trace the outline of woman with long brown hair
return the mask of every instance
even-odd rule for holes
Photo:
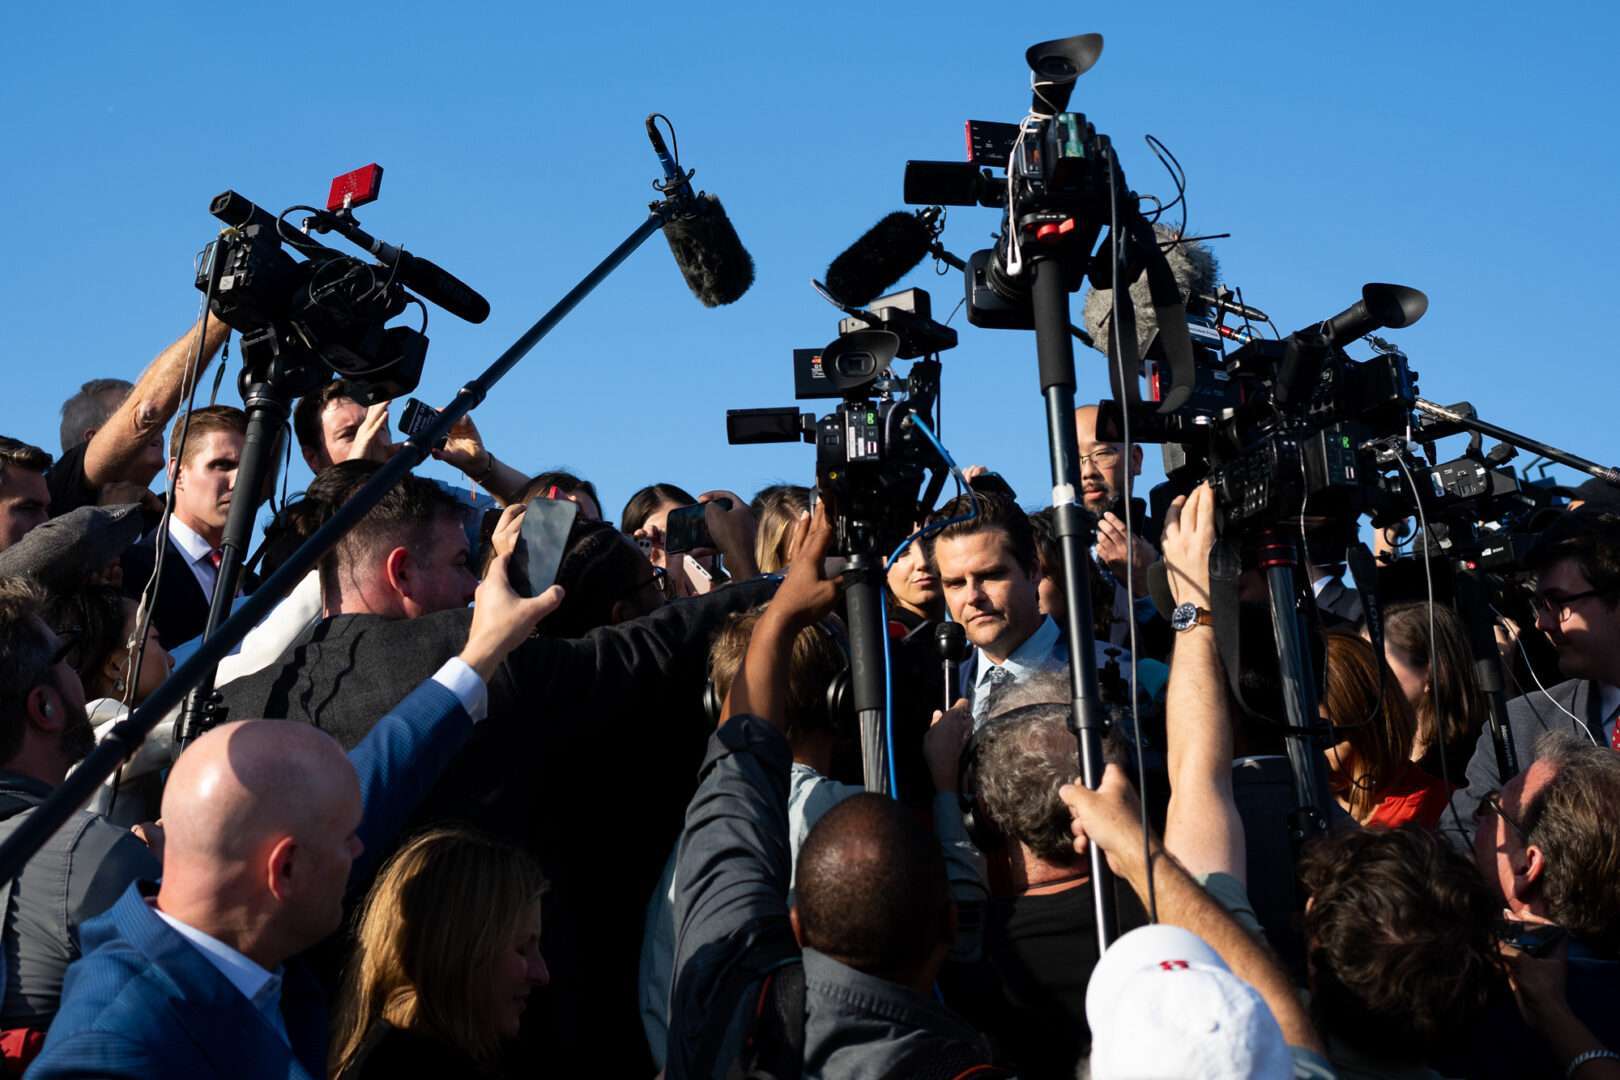
[[[1488,705],[1475,674],[1473,657],[1462,621],[1451,607],[1436,604],[1432,611],[1433,639],[1430,634],[1431,612],[1428,603],[1411,603],[1392,606],[1384,615],[1385,652],[1391,668],[1415,714],[1418,726],[1411,758],[1432,775],[1448,775],[1453,782],[1461,782],[1486,718]]]
[[[368,895],[358,923],[355,950],[345,977],[331,1053],[331,1076],[347,1080],[404,1076],[499,1077],[502,1041],[516,1037],[530,990],[549,981],[539,949],[540,901],[546,883],[536,863],[518,850],[463,829],[434,829],[411,840],[391,858]]]
[[[1443,783],[1410,761],[1417,722],[1397,679],[1363,638],[1343,631],[1324,634],[1326,649],[1326,681],[1322,709],[1333,730],[1334,743],[1326,750],[1331,786],[1342,807],[1360,824],[1392,826],[1412,822],[1429,828],[1437,824],[1449,794]]]

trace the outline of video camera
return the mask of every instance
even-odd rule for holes
[[[366,405],[408,394],[418,385],[428,345],[426,306],[407,287],[472,323],[487,317],[489,304],[469,287],[431,263],[361,231],[352,208],[375,200],[380,190],[381,166],[371,165],[334,179],[326,210],[296,205],[277,218],[232,190],[214,197],[209,211],[228,227],[206,248],[196,276],[195,286],[210,297],[213,314],[242,334],[242,355],[251,372],[243,380],[273,380],[287,395],[297,397],[319,387],[336,374],[351,380],[355,400]],[[338,232],[383,259],[377,265],[340,252],[313,239],[309,232]],[[422,328],[384,325],[413,302],[423,309]],[[294,209],[310,211],[299,230],[285,220]],[[296,260],[288,249],[305,256]]]
[[[1128,408],[1133,442],[1164,443],[1167,484],[1154,492],[1155,510],[1207,478],[1215,490],[1221,534],[1268,526],[1307,514],[1348,524],[1365,511],[1388,507],[1391,485],[1380,481],[1379,439],[1403,441],[1411,426],[1418,393],[1417,376],[1401,351],[1381,342],[1374,357],[1360,362],[1346,355],[1344,346],[1378,328],[1411,326],[1427,309],[1425,294],[1403,286],[1374,283],[1364,286],[1361,300],[1336,315],[1278,340],[1255,337],[1227,355],[1208,322],[1195,318],[1190,328],[1194,359],[1191,377],[1178,385],[1174,370],[1155,369],[1151,383],[1159,404],[1104,401],[1099,415],[1099,437],[1117,442],[1123,432],[1122,410]],[[1166,412],[1162,405],[1172,398],[1182,404]]]
[[[935,504],[949,470],[936,447],[912,421],[917,416],[931,424],[939,399],[941,366],[937,354],[957,344],[955,331],[932,320],[929,293],[915,288],[875,300],[867,311],[855,312],[839,322],[839,336],[824,348],[794,350],[795,394],[796,400],[842,399],[836,409],[819,419],[794,407],[727,410],[727,441],[734,445],[801,441],[816,443],[817,490],[837,508],[838,550],[846,555],[865,550],[885,555],[909,535]],[[895,359],[915,360],[903,378],[891,369]]]

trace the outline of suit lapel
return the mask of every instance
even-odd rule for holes
[[[156,916],[138,887],[126,892],[114,910],[122,936],[147,958],[152,967],[166,976],[174,988],[169,1010],[206,1057],[217,1065],[220,1076],[239,1077],[246,1062],[256,1064],[250,1075],[284,1075],[295,1080],[315,1080],[315,1076],[294,1055],[267,1018],[194,947]],[[290,1033],[296,1030],[291,1016],[283,1013]],[[298,1027],[307,1029],[307,1019],[301,1016]]]

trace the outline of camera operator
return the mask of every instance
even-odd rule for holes
[[[29,531],[45,522],[50,516],[51,498],[46,475],[52,464],[51,455],[39,448],[12,438],[0,436],[0,551],[4,551],[23,538]]]
[[[156,530],[122,556],[124,594],[139,601],[161,554],[162,567],[151,617],[165,648],[171,649],[200,635],[205,627],[222,554],[221,545],[233,495],[246,428],[246,414],[231,406],[210,406],[192,411],[188,426],[176,423],[170,437],[170,469],[173,476],[174,506],[162,552],[158,547],[159,536]],[[244,572],[240,591],[251,591],[255,580]]]
[[[939,1004],[930,991],[951,946],[956,920],[940,847],[901,805],[876,794],[858,794],[829,811],[810,833],[797,863],[797,905],[787,906],[790,748],[783,735],[792,647],[800,632],[827,617],[837,600],[837,582],[824,576],[833,530],[824,502],[799,528],[795,558],[779,593],[761,617],[731,688],[686,820],[676,871],[678,940],[666,1074],[671,1079],[745,1074],[753,1067],[810,1076],[988,1075],[988,1049],[974,1030]]]
[[[161,510],[157,499],[145,490],[163,468],[163,430],[180,408],[187,383],[199,380],[231,332],[228,326],[218,318],[207,318],[162,351],[132,387],[122,380],[105,379],[87,383],[63,405],[61,433],[63,455],[48,472],[52,515],[62,515],[80,506],[100,503],[143,501],[154,511]],[[197,358],[201,344],[199,368],[187,378],[190,366]]]
[[[1568,678],[1546,689],[1535,689],[1508,703],[1508,718],[1521,769],[1527,769],[1535,759],[1540,734],[1551,730],[1570,730],[1602,747],[1620,747],[1615,718],[1620,714],[1620,515],[1578,509],[1564,514],[1543,530],[1527,556],[1527,567],[1535,576],[1534,608],[1537,628],[1544,632],[1556,647],[1560,671]],[[1480,734],[1467,770],[1467,789],[1456,794],[1456,805],[1467,822],[1484,796],[1504,786],[1488,728]],[[1455,845],[1466,848],[1469,838],[1443,819],[1442,825]]]
[[[338,379],[301,398],[293,410],[293,428],[306,465],[317,475],[335,463],[356,459],[384,462],[397,450],[390,431],[390,400],[364,407],[353,398],[354,388],[346,379]],[[510,504],[528,482],[526,476],[497,459],[486,447],[470,415],[454,425],[443,449],[433,449],[432,455],[463,472],[469,480],[487,490],[502,506]]]

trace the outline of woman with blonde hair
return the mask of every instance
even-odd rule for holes
[[[548,974],[539,950],[540,903],[546,882],[534,860],[516,849],[463,829],[436,829],[415,837],[389,860],[365,901],[357,928],[355,950],[344,980],[331,1054],[331,1076],[347,1080],[414,1075],[500,1077],[502,1042],[516,1037],[531,989],[547,984]]]
[[[794,525],[810,507],[810,490],[805,487],[785,483],[772,485],[760,490],[750,504],[758,523],[755,541],[755,560],[760,573],[775,573],[784,570],[791,557],[791,543]]]

